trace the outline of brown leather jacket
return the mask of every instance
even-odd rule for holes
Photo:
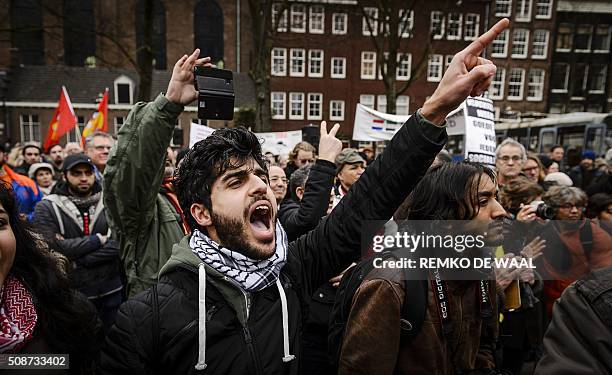
[[[374,269],[365,279],[354,296],[341,352],[339,367],[339,374],[428,374],[460,374],[475,369],[491,369],[495,367],[493,351],[498,329],[497,314],[497,307],[494,288],[488,290],[493,312],[492,317],[484,322],[480,312],[480,300],[477,296],[480,292],[480,283],[473,281],[450,281],[446,284],[448,289],[452,332],[443,338],[441,321],[438,315],[437,297],[430,286],[425,320],[422,328],[412,342],[400,345],[400,313],[404,300],[404,283],[401,279],[402,270]]]

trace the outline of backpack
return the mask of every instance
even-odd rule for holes
[[[394,258],[398,260],[409,256],[406,249],[397,249],[380,253],[365,259],[347,271],[341,280],[330,316],[328,340],[328,355],[330,362],[334,369],[338,369],[342,345],[354,295],[366,277],[374,268],[374,259],[386,260]],[[425,274],[423,278],[414,278],[414,270],[402,268],[397,272],[403,272],[405,296],[401,312],[401,346],[411,342],[421,329],[424,321],[428,302],[428,279]]]

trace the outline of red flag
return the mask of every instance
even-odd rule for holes
[[[90,135],[96,131],[104,132],[108,132],[108,102],[109,92],[107,88],[98,107],[98,111],[94,113],[92,117],[88,122],[82,134],[82,144],[85,144],[85,139]]]
[[[59,143],[59,138],[74,128],[77,123],[77,119],[69,97],[65,87],[63,85],[58,105],[49,126],[48,132],[45,138],[43,148],[47,151],[50,147]]]

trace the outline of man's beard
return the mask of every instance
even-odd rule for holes
[[[245,208],[242,221],[238,219],[228,217],[223,215],[217,214],[211,209],[211,216],[217,235],[222,246],[255,260],[261,260],[269,258],[271,254],[267,254],[266,252],[247,242],[245,237],[248,230],[246,222],[250,205]]]
[[[74,186],[68,182],[68,186],[71,193],[76,196],[79,197],[86,197],[92,193],[93,189],[93,185],[86,191],[81,190],[78,186]]]

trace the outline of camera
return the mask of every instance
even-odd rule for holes
[[[208,67],[202,67],[196,66],[194,70],[194,75],[195,79],[194,84],[195,88],[198,92],[198,98],[197,102],[198,110],[198,118],[202,119],[219,120],[233,120],[235,96],[233,85],[233,76],[232,71]]]
[[[548,219],[552,220],[553,219],[555,215],[555,211],[553,207],[548,206],[542,201],[533,201],[529,204],[535,209],[535,213],[537,217],[544,219]]]

